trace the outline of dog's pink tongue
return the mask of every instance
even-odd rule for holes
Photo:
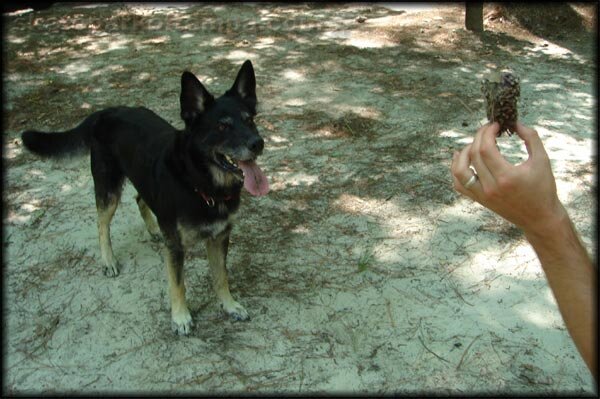
[[[248,192],[254,196],[259,196],[266,195],[269,191],[269,184],[267,178],[257,164],[253,161],[238,161],[238,164],[242,170],[244,174],[244,187]]]

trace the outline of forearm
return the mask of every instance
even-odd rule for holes
[[[538,233],[526,233],[527,238],[532,245],[541,263],[551,289],[555,297],[566,326],[581,355],[595,378],[597,379],[596,330],[595,321],[597,301],[596,283],[597,269],[593,264],[572,223],[565,212],[559,219],[549,225],[546,232]]]

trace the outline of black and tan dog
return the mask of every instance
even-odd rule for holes
[[[93,113],[74,129],[58,133],[27,131],[22,134],[22,140],[29,150],[42,156],[55,156],[89,152],[97,206],[100,247],[106,276],[118,276],[119,266],[113,254],[110,237],[110,223],[118,204],[125,178],[129,179],[138,193],[136,197],[140,212],[150,234],[155,236],[162,233],[167,249],[166,261],[170,295],[173,329],[180,334],[188,334],[192,326],[192,319],[186,303],[183,273],[184,250],[199,241],[205,240],[214,289],[224,311],[237,320],[249,319],[247,311],[232,298],[228,286],[226,260],[233,215],[239,206],[242,186],[254,196],[265,195],[269,189],[267,179],[254,160],[263,152],[264,143],[253,121],[256,111],[255,76],[251,61],[246,61],[242,66],[231,89],[218,98],[213,97],[193,74],[186,71],[181,78],[181,116],[185,123],[185,130],[178,130],[151,111],[145,108],[113,107]]]

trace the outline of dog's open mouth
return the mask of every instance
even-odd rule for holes
[[[242,170],[238,167],[238,162],[228,155],[219,153],[216,153],[216,162],[220,167],[226,171],[231,172],[237,175],[241,178],[243,174]]]
[[[226,154],[216,153],[216,164],[224,170],[234,174],[244,181],[244,187],[252,196],[259,196],[266,195],[269,191],[269,184],[266,176],[257,164],[255,159],[237,160]]]

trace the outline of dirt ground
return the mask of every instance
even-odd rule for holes
[[[592,379],[568,335],[538,261],[518,229],[453,191],[449,171],[452,152],[465,146],[486,118],[479,82],[492,69],[510,65],[521,78],[520,118],[539,131],[551,158],[560,197],[595,257],[596,162],[596,21],[583,18],[585,29],[549,29],[548,37],[486,6],[485,33],[480,37],[463,29],[463,4],[406,8],[364,4],[294,5],[277,6],[266,4],[150,6],[117,4],[92,6],[54,6],[46,10],[4,15],[4,236],[4,394],[69,393],[361,393],[382,394],[552,393],[595,394]],[[196,73],[214,94],[228,89],[244,59],[251,59],[255,66],[261,112],[256,121],[267,143],[261,163],[273,190],[259,200],[244,194],[228,257],[232,294],[249,310],[252,320],[241,324],[223,317],[211,289],[203,250],[186,257],[187,298],[196,324],[190,337],[178,337],[171,333],[165,267],[160,243],[152,242],[138,213],[130,184],[111,226],[115,253],[124,268],[115,280],[103,276],[100,265],[93,188],[87,157],[62,163],[40,160],[23,150],[18,134],[25,129],[58,130],[72,127],[90,112],[112,105],[144,105],[180,128],[178,97],[180,73],[186,68]],[[517,137],[502,137],[498,143],[508,159],[517,164],[527,157]],[[578,7],[574,14],[590,17],[590,7]]]

